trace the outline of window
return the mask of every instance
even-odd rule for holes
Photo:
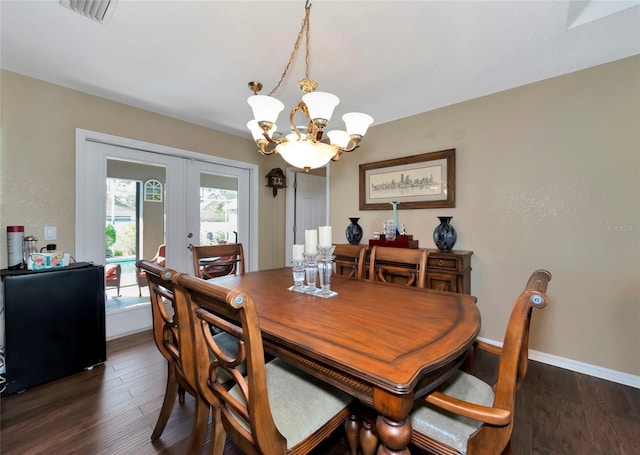
[[[162,202],[163,198],[162,183],[154,179],[150,179],[145,182],[144,187],[144,200],[145,202],[149,201],[154,202]]]

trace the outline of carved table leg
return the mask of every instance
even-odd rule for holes
[[[356,415],[352,415],[347,418],[344,425],[346,437],[349,448],[349,455],[357,455],[358,445],[358,439],[360,428],[360,419]]]
[[[409,455],[408,445],[411,439],[411,422],[408,418],[401,421],[393,421],[383,416],[378,416],[376,422],[376,428],[380,441],[377,453],[379,455]]]

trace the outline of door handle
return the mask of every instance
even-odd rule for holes
[[[192,251],[193,247],[193,243],[192,245],[191,243],[187,245],[187,249],[191,251]]]

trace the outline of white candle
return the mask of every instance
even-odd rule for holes
[[[317,254],[318,238],[318,230],[305,230],[305,252],[308,254]]]
[[[319,241],[318,246],[323,247],[328,247],[332,245],[332,235],[331,226],[320,226],[319,229]]]
[[[293,255],[292,259],[295,260],[304,260],[303,256],[305,248],[305,245],[299,244],[294,244],[293,247]]]

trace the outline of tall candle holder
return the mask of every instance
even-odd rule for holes
[[[319,292],[319,290],[316,286],[316,282],[318,273],[318,265],[317,261],[318,255],[315,253],[305,253],[304,256],[306,279],[307,284],[304,292],[310,294],[315,294]]]
[[[318,260],[318,267],[321,289],[316,295],[325,298],[329,298],[337,295],[337,292],[330,289],[331,285],[331,279],[333,272],[333,260],[335,257],[333,253],[335,249],[335,245],[323,247],[318,247],[320,254]]]
[[[306,286],[304,285],[305,275],[305,259],[293,259],[292,262],[292,268],[294,285],[288,288],[289,291],[302,292],[303,294],[306,290]]]

